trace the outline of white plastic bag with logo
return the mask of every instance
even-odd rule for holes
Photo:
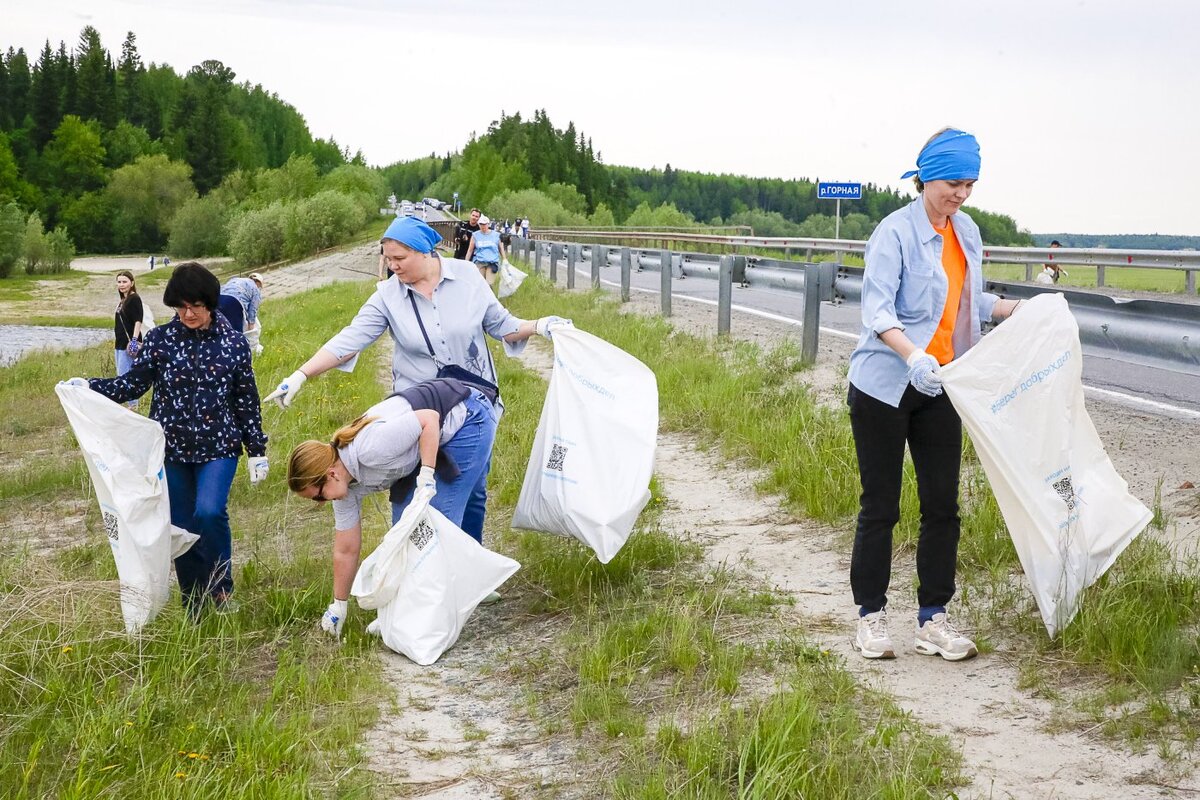
[[[433,664],[458,638],[466,622],[480,601],[506,581],[520,566],[518,562],[483,547],[426,502],[412,502],[378,547],[360,565],[351,590],[361,608],[378,610],[381,639],[388,648],[423,666]]]
[[[992,487],[1051,638],[1077,614],[1080,593],[1102,575],[1151,519],[1151,512],[1132,495],[1110,461],[1085,408],[1081,379],[1082,357],[1077,324],[1061,294],[1043,294],[1022,303],[1021,309],[962,357],[941,369],[944,387],[970,435]]]
[[[553,330],[555,364],[512,525],[572,537],[590,546],[602,563],[608,563],[626,542],[639,515],[650,498],[649,483],[653,472],[658,420],[658,394],[655,374],[637,359],[596,336],[568,326]]]
[[[55,389],[86,461],[117,567],[122,611],[127,632],[134,633],[154,619],[169,597],[171,560],[190,549],[198,535],[171,526],[169,499],[163,466],[165,443],[161,426],[85,387],[60,384]]]
[[[506,259],[501,263],[499,274],[498,297],[504,298],[514,294],[527,276],[524,272],[516,268]]]

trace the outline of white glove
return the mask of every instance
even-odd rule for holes
[[[307,377],[301,370],[297,370],[279,384],[275,391],[266,396],[261,402],[265,403],[271,400],[275,400],[281,409],[287,409],[291,404],[307,379]]]
[[[254,355],[261,355],[264,351],[264,346],[260,344],[256,344],[253,351]]]
[[[906,362],[909,367],[906,379],[921,393],[931,397],[935,397],[941,394],[943,381],[942,377],[938,374],[939,366],[935,358],[923,350],[913,350]]]
[[[255,486],[267,477],[269,469],[268,459],[266,456],[258,457],[251,457],[247,456],[247,469],[251,484]]]
[[[339,640],[348,610],[348,600],[335,600],[328,606],[321,619],[320,626],[323,631],[335,639]]]
[[[419,472],[416,482],[416,492],[427,490],[431,497],[436,494],[436,479],[433,467],[426,466],[422,466]]]
[[[538,319],[535,325],[535,332],[540,335],[548,339],[552,338],[553,330],[560,327],[574,326],[571,320],[552,315],[544,317]]]
[[[62,385],[66,385],[86,388],[90,388],[87,379],[79,377],[73,377],[59,383]]]

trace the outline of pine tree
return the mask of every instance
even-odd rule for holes
[[[62,81],[56,58],[47,39],[33,73],[31,91],[31,112],[34,123],[32,135],[36,147],[41,150],[50,139],[61,120],[62,92]]]
[[[225,102],[236,73],[216,60],[207,60],[190,70],[185,81],[184,90],[175,120],[175,126],[181,135],[185,160],[192,166],[194,184],[202,194],[218,186],[221,180],[233,167],[233,125]]]
[[[24,127],[28,108],[31,80],[28,59],[23,48],[19,48],[15,52],[10,45],[6,58],[8,74],[8,99],[9,117],[11,121],[11,130]]]
[[[99,34],[93,26],[86,26],[81,33],[76,58],[76,113],[83,120],[95,119],[103,124],[112,116],[113,99],[113,84],[110,80],[111,61],[102,45]]]
[[[117,86],[118,106],[126,120],[136,125],[144,126],[144,120],[140,118],[140,103],[139,82],[145,71],[136,44],[136,35],[130,30],[122,45],[121,58],[117,69],[118,81]]]

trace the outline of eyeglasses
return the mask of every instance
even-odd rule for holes
[[[186,313],[197,314],[208,310],[204,304],[200,303],[193,304],[184,302],[176,309],[181,316]]]
[[[317,502],[322,502],[320,503],[328,502],[329,499],[323,495],[324,486],[326,485],[326,481],[322,480],[319,484],[316,484],[317,488],[317,492],[311,499]]]

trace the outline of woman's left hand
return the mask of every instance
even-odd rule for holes
[[[551,315],[540,318],[536,321],[535,329],[536,333],[548,339],[552,338],[554,329],[562,327],[573,327],[573,322],[569,319]]]
[[[269,470],[268,458],[265,456],[260,457],[247,457],[247,468],[251,484],[256,486],[267,477]]]

